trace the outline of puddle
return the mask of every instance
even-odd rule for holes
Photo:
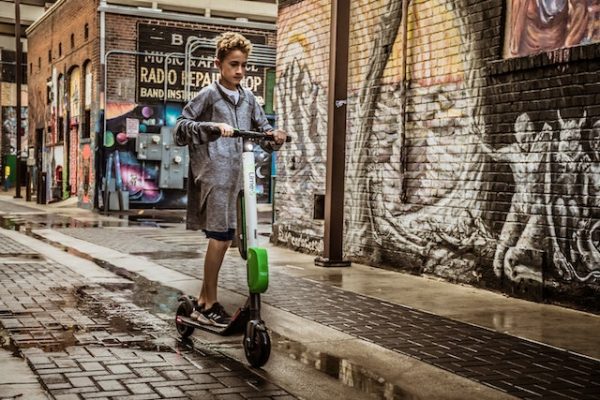
[[[317,277],[315,277],[311,278],[322,282],[326,282],[334,286],[336,286],[341,287],[343,283],[343,274],[324,274]]]
[[[33,262],[42,262],[47,260],[41,255],[33,253],[0,253],[0,264],[26,263]]]
[[[19,351],[18,349],[11,340],[10,337],[9,333],[0,325],[0,348],[1,348],[8,351],[13,355],[18,357]]]
[[[150,281],[142,277],[134,279],[135,283],[132,289],[132,302],[136,305],[145,309],[154,314],[168,314],[169,316],[173,316],[178,305],[178,299],[182,294],[181,292],[175,289],[164,286],[159,283],[152,281]]]
[[[160,210],[139,210],[134,214],[121,214],[117,217],[126,220],[132,225],[143,227],[148,227],[165,228],[174,227],[185,222],[185,213],[183,212]]]
[[[0,216],[0,227],[8,230],[23,231],[28,232],[34,229],[40,229],[47,228],[51,229],[74,228],[110,227],[125,227],[129,224],[125,221],[83,221],[70,217],[53,214],[33,214],[35,215],[11,216]]]
[[[11,217],[0,216],[0,227],[7,230],[11,230],[20,231],[22,226],[26,226],[26,222],[24,221],[17,221]]]
[[[138,348],[144,350],[174,352],[174,348],[168,343],[173,341],[166,332],[168,326],[148,312],[146,308],[132,306],[132,300],[137,294],[128,290],[119,290],[112,292],[106,288],[100,289],[90,289],[83,287],[78,289],[78,301],[77,308],[83,312],[89,318],[107,321],[109,325],[98,331],[89,331],[85,334],[78,337],[81,345],[93,343],[99,343],[106,346],[117,346],[129,348]]]
[[[370,371],[366,370],[363,366],[355,364],[348,360],[329,354],[319,351],[310,350],[304,345],[298,342],[292,341],[280,335],[275,332],[271,331],[272,346],[273,350],[285,354],[289,357],[326,374],[338,380],[345,385],[381,399],[392,400],[409,398],[411,396],[398,386],[386,381],[386,380]]]
[[[130,254],[138,256],[143,256],[151,260],[188,259],[202,259],[202,254],[196,251],[173,251],[165,252],[162,251],[158,252],[134,252]]]

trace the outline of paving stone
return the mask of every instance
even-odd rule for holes
[[[138,394],[125,396],[121,396],[118,400],[146,400],[159,399],[162,397],[161,396],[155,393],[156,394]]]
[[[46,385],[48,389],[52,390],[63,389],[69,389],[73,387],[70,383],[65,382],[63,383],[58,383],[48,384]]]
[[[81,366],[85,371],[105,371],[105,368],[98,362],[83,362],[82,361]]]
[[[93,382],[90,378],[86,377],[70,377],[69,380],[72,386],[75,387],[79,387],[94,386]]]
[[[133,372],[125,365],[111,365],[107,366],[107,368],[111,373],[116,374],[130,374]]]
[[[155,389],[161,396],[166,397],[185,396],[185,395],[179,388],[170,386],[166,386],[168,387],[156,387]]]
[[[126,384],[127,388],[134,394],[140,394],[155,393],[154,391],[148,384],[144,383],[134,383],[132,384]]]
[[[123,385],[116,380],[117,378],[113,379],[115,380],[97,380],[98,385],[105,391],[117,391],[122,390],[124,389]]]
[[[65,394],[63,395],[58,395],[54,396],[55,400],[80,400],[80,397],[76,394]]]
[[[110,398],[108,399],[113,398],[117,399],[122,397],[123,396],[129,395],[129,393],[125,390],[118,390],[116,391],[101,391],[93,393],[91,392],[87,393],[83,393],[82,396],[85,399],[89,399]]]

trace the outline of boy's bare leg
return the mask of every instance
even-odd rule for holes
[[[209,239],[209,241],[204,263],[204,275],[202,288],[198,300],[198,304],[205,304],[204,308],[207,309],[211,308],[214,303],[217,302],[217,294],[218,276],[220,268],[226,252],[231,245],[231,241],[221,241],[213,239]]]

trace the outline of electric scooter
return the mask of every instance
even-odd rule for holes
[[[269,281],[268,264],[268,255],[266,249],[258,247],[255,159],[253,149],[254,143],[259,140],[272,140],[272,136],[264,133],[250,131],[234,130],[234,137],[243,137],[242,169],[243,175],[243,191],[238,198],[238,226],[237,233],[239,241],[238,249],[247,266],[247,281],[249,289],[249,296],[244,305],[233,314],[229,325],[223,328],[202,324],[189,317],[197,304],[197,299],[192,296],[186,295],[179,298],[179,305],[176,312],[176,327],[182,338],[188,338],[196,328],[222,335],[229,335],[244,332],[243,345],[246,358],[251,366],[258,368],[264,365],[269,359],[271,348],[271,340],[265,324],[260,315],[261,302],[260,295],[267,290]],[[291,141],[289,136],[286,141]]]

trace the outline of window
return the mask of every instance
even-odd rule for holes
[[[47,99],[46,97],[47,103],[45,104],[51,104],[52,100],[52,82],[51,78],[48,78],[47,81],[46,89],[46,93]]]
[[[62,43],[59,43],[58,52],[59,53],[58,56],[61,57],[62,55]]]
[[[84,27],[84,39],[87,40],[89,36],[89,25],[87,22]]]
[[[72,32],[70,39],[71,48],[72,50],[75,46],[75,36]]]
[[[86,139],[90,138],[91,132],[91,117],[92,95],[92,77],[91,62],[87,61],[84,66],[84,86],[83,90],[84,102],[84,110],[83,119],[82,134],[82,138]]]
[[[83,117],[82,136],[83,139],[89,139],[91,135],[91,112],[89,109],[85,109]]]
[[[31,75],[33,72],[33,68],[32,63],[30,63],[29,74]]]
[[[52,61],[52,50],[50,50],[52,49],[48,50],[48,62],[51,63]]]
[[[60,116],[58,119],[57,128],[57,143],[62,143],[64,140],[64,117]]]
[[[41,70],[41,57],[38,57],[38,71]]]

